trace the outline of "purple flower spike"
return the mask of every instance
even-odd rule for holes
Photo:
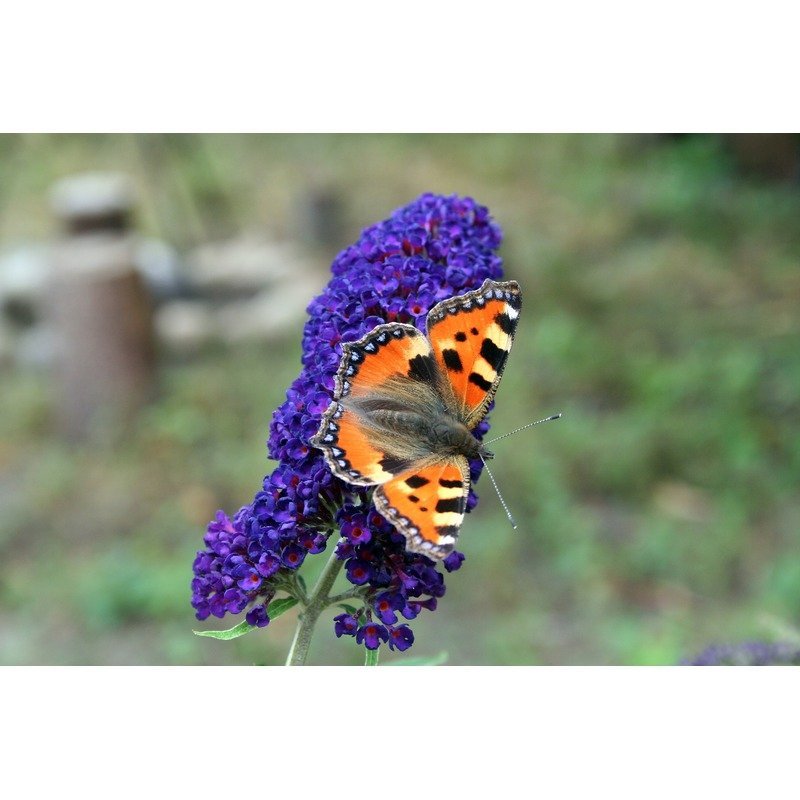
[[[266,477],[250,505],[244,507],[231,519],[220,510],[207,528],[203,549],[195,557],[192,601],[198,620],[246,612],[255,625],[268,618],[263,610],[278,588],[292,585],[291,573],[307,559],[327,548],[331,528],[341,533],[335,548],[336,557],[345,561],[345,575],[360,593],[360,600],[382,620],[360,626],[350,615],[338,615],[333,626],[337,636],[355,635],[357,642],[372,650],[388,640],[391,648],[403,651],[413,643],[413,634],[407,625],[396,626],[397,614],[410,621],[424,609],[432,611],[445,592],[443,573],[427,556],[406,551],[404,537],[376,511],[371,501],[372,488],[347,484],[333,477],[321,453],[310,443],[329,404],[344,343],[358,339],[383,322],[402,322],[424,328],[427,313],[437,301],[481,287],[485,279],[502,279],[502,262],[496,253],[503,235],[485,208],[470,198],[424,194],[386,219],[363,230],[357,242],[341,251],[331,265],[331,280],[321,294],[310,301],[302,342],[302,370],[287,391],[285,402],[274,412],[269,430],[268,453],[279,465]],[[464,556],[453,551],[441,566],[450,573],[460,567]],[[490,428],[485,418],[474,433],[480,440]],[[481,472],[481,462],[470,464],[473,483]],[[471,489],[466,511],[473,509],[478,498]]]

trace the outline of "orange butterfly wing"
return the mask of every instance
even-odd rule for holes
[[[453,550],[464,515],[470,485],[468,461],[463,457],[457,457],[451,461],[442,461],[409,471],[398,476],[378,487],[373,494],[373,501],[379,512],[407,537],[407,550],[422,553],[433,558],[443,559]]]
[[[428,336],[437,362],[452,389],[457,412],[470,431],[482,420],[497,389],[511,348],[521,307],[521,292],[515,281],[497,282],[486,280],[480,289],[441,302],[431,309],[427,319]]]
[[[432,394],[439,372],[427,338],[415,327],[398,323],[379,325],[358,341],[344,344],[342,359],[336,376],[333,402],[324,414],[317,434],[311,439],[311,443],[322,450],[333,473],[347,482],[362,485],[372,485],[388,481],[397,474],[410,468],[418,459],[414,458],[414,443],[393,442],[366,427],[366,421],[354,411],[359,402],[374,396],[382,396],[383,404],[401,401],[400,395],[394,402],[385,387],[392,386],[397,390],[404,389],[406,393],[425,391]],[[414,400],[405,398],[406,405]]]

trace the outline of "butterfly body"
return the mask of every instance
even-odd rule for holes
[[[491,456],[461,421],[445,411],[433,410],[430,415],[416,411],[410,411],[394,407],[394,401],[390,399],[376,398],[377,407],[367,411],[355,404],[344,403],[345,408],[354,408],[360,415],[365,427],[371,431],[375,437],[389,436],[392,441],[409,441],[414,443],[407,449],[412,450],[414,460],[436,457],[453,457],[461,455],[469,459]]]
[[[453,549],[464,514],[470,486],[469,460],[492,457],[472,432],[485,415],[500,380],[511,345],[522,300],[517,283],[486,281],[480,289],[438,303],[427,317],[428,337],[413,326],[399,323],[381,324],[356,342],[345,343],[331,402],[311,443],[322,450],[333,473],[347,482],[364,486],[377,485],[372,499],[379,512],[407,537],[407,549],[442,559]]]

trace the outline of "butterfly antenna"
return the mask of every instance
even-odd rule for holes
[[[496,492],[511,524],[513,529],[517,529],[517,524],[509,510],[507,505],[503,497],[483,455],[480,455],[482,461]]]
[[[528,428],[544,422],[551,421],[561,418],[563,415],[560,411],[559,413],[548,417],[525,425],[512,431],[485,442],[483,444],[487,445],[498,441]]]

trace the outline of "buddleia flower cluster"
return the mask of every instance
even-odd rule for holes
[[[220,511],[207,528],[205,547],[195,558],[192,602],[198,619],[244,614],[249,625],[263,627],[270,623],[270,603],[279,591],[302,599],[304,589],[297,572],[306,559],[332,547],[343,566],[353,599],[334,620],[334,635],[351,637],[370,651],[384,645],[401,652],[412,646],[415,637],[408,623],[424,610],[432,611],[445,593],[444,574],[430,558],[405,550],[405,538],[375,510],[371,502],[372,487],[357,487],[332,476],[320,451],[309,444],[331,399],[344,343],[359,339],[379,324],[390,322],[410,323],[424,331],[427,312],[439,301],[480,287],[485,280],[502,278],[502,262],[497,252],[503,234],[486,209],[470,198],[424,194],[383,221],[365,229],[358,240],[339,254],[332,263],[332,277],[324,291],[310,302],[303,337],[302,371],[286,392],[286,401],[272,414],[267,452],[278,464],[250,503],[231,517]],[[450,573],[460,567],[464,556],[455,550],[441,564]],[[485,419],[474,433],[480,440],[489,428]],[[480,461],[471,465],[473,483],[482,468]],[[473,509],[478,497],[471,491],[466,510]]]

